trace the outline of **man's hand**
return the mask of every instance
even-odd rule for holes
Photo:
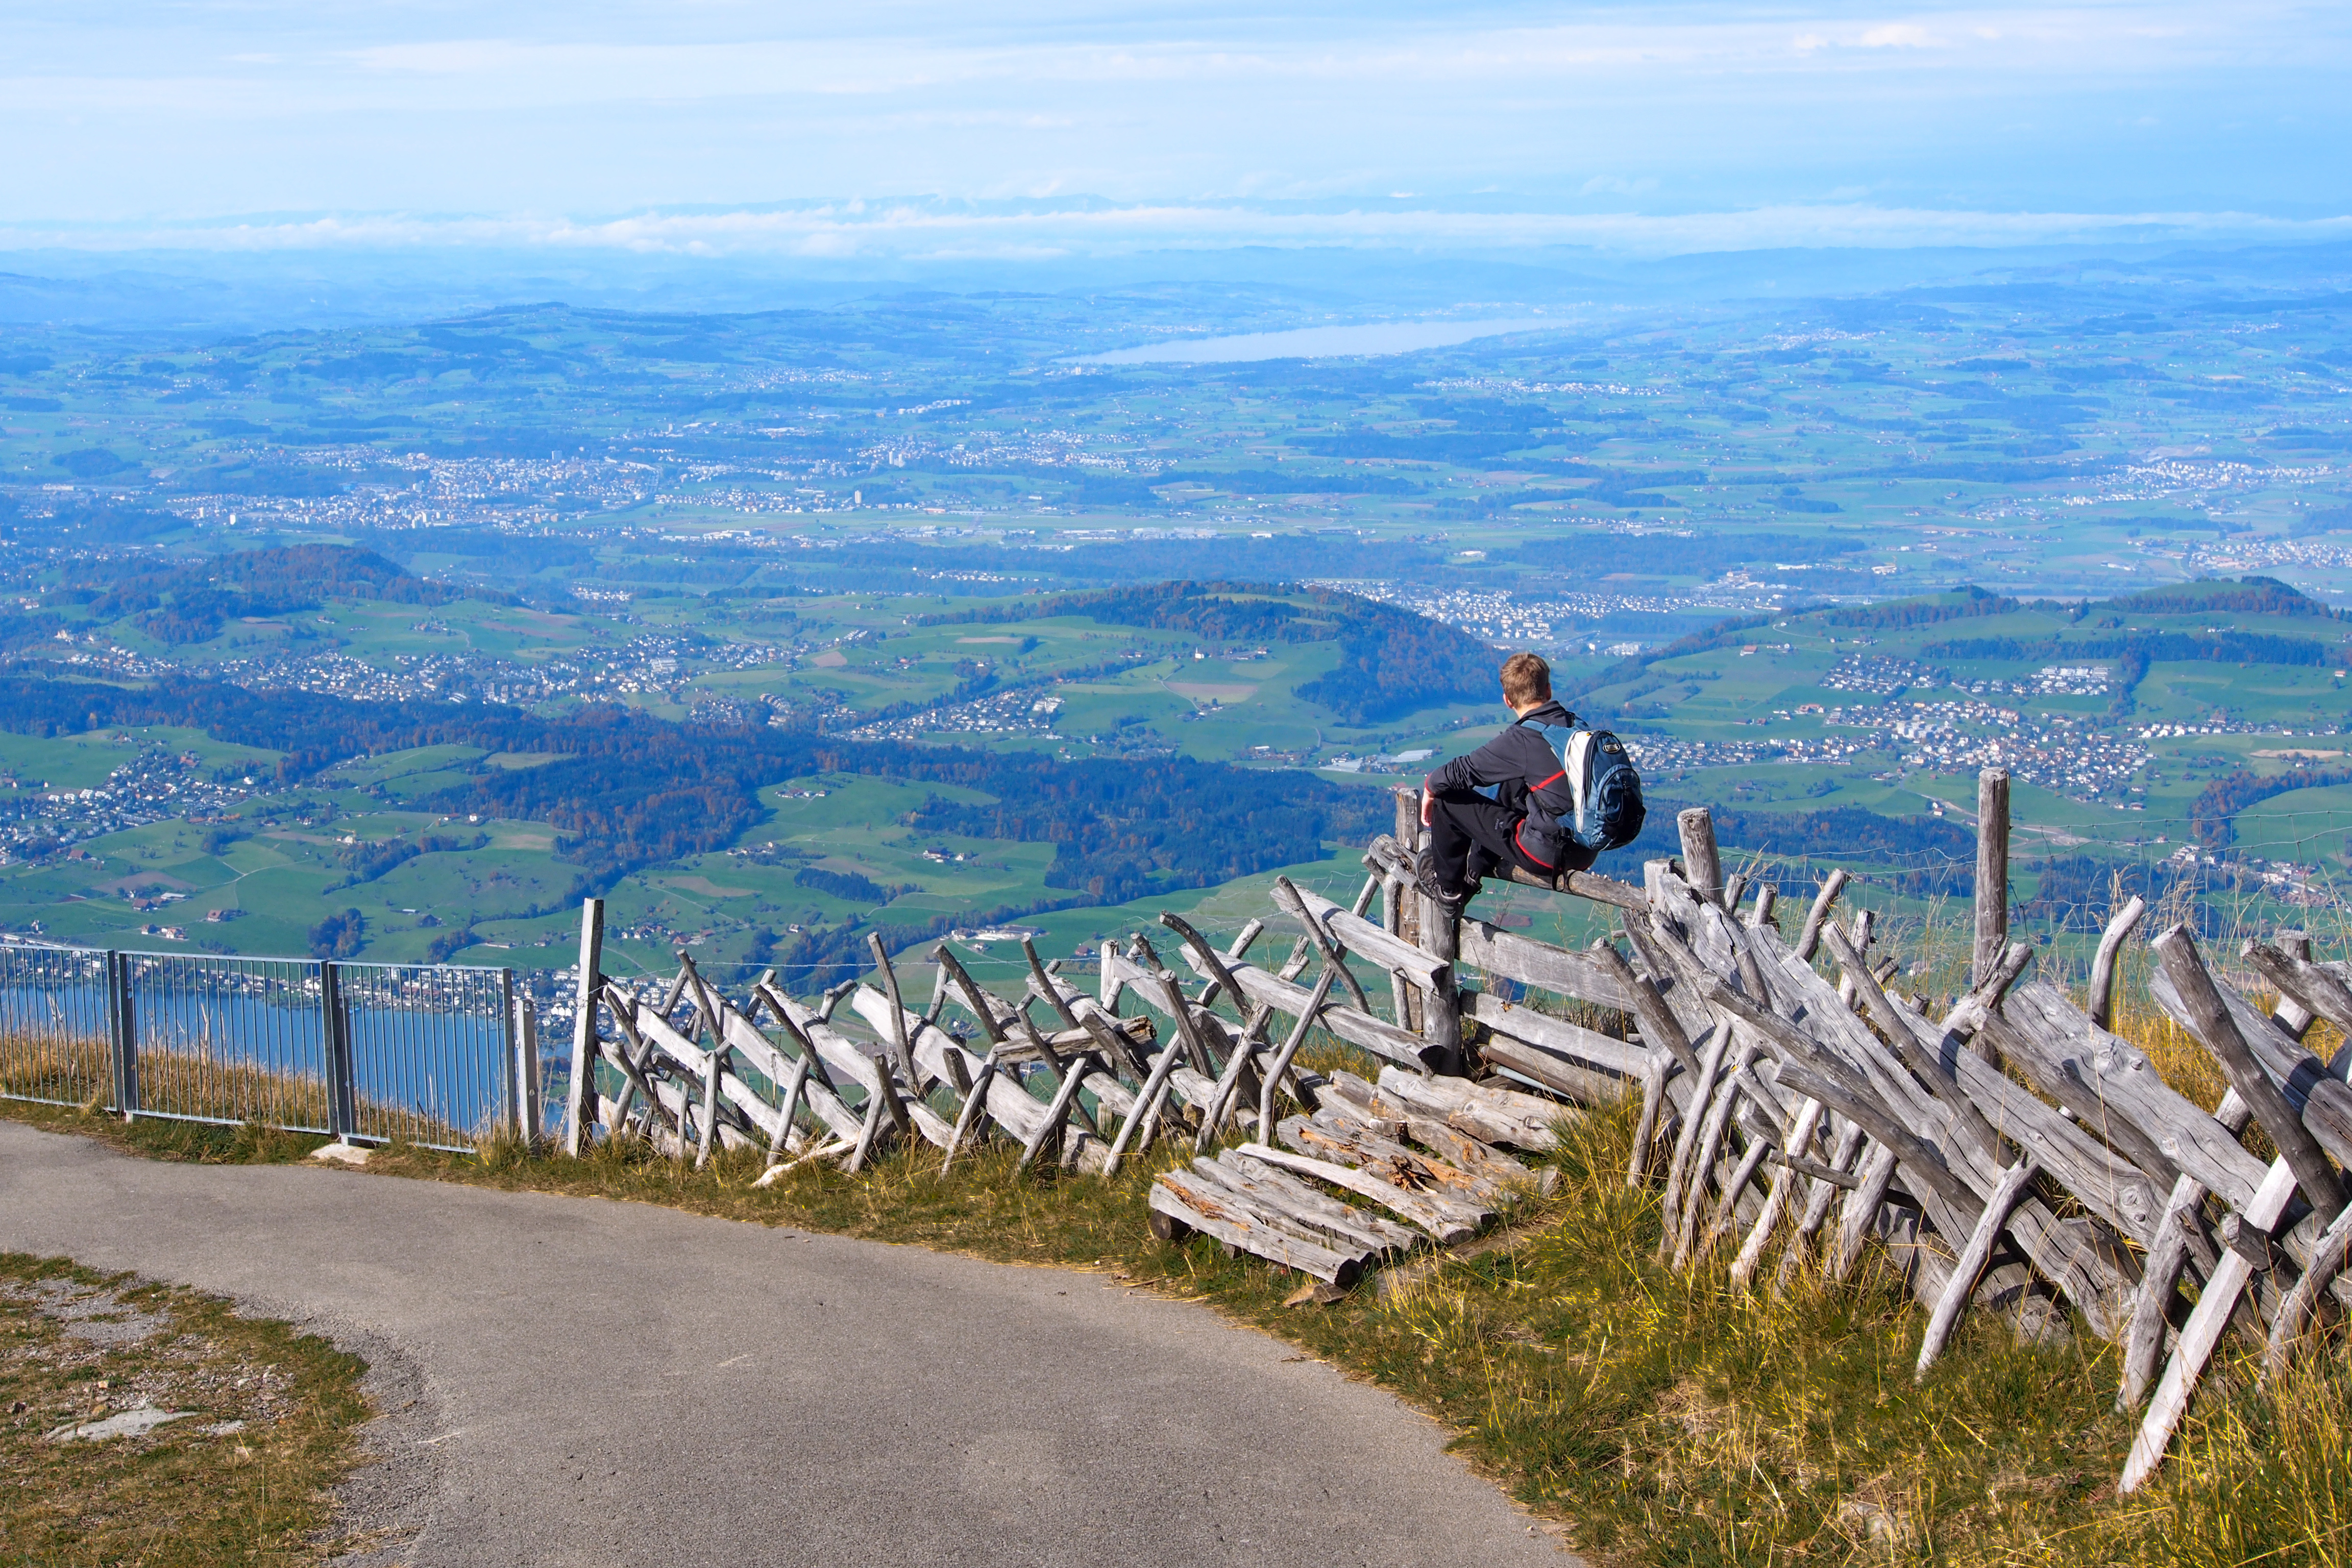
[[[1422,792],[1420,814],[1420,819],[1423,826],[1427,826],[1432,824],[1434,801],[1433,795],[1425,782]]]

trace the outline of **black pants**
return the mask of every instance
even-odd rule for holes
[[[1564,847],[1562,866],[1547,866],[1521,847],[1517,835],[1523,814],[1467,790],[1441,793],[1434,798],[1430,825],[1435,874],[1444,886],[1475,891],[1475,883],[1514,863],[1549,879],[1561,869],[1588,869],[1595,858],[1595,852],[1572,846]]]

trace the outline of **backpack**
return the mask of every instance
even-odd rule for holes
[[[1580,726],[1559,726],[1519,721],[1539,732],[1558,755],[1575,803],[1571,815],[1554,822],[1555,831],[1588,850],[1603,851],[1628,845],[1639,835],[1646,817],[1639,774],[1622,742],[1612,732]]]

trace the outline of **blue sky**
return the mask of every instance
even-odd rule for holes
[[[1911,9],[1832,5],[1339,5],[832,3],[339,4],[189,1],[0,7],[0,247],[191,246],[231,249],[472,244],[696,254],[1013,258],[1232,244],[1340,244],[1498,253],[1555,244],[1652,253],[1785,245],[2008,244],[2125,237],[2352,237],[2352,5],[2220,4]]]

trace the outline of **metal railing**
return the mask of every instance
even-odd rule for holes
[[[11,945],[0,949],[0,1095],[56,1104],[112,1104],[113,1057],[117,1033],[112,1007],[114,953]]]
[[[10,944],[0,948],[0,1099],[100,1107],[122,1115],[224,1124],[252,1123],[363,1142],[408,1142],[442,1150],[472,1151],[488,1134],[509,1131],[536,1139],[547,1132],[534,1009],[509,969],[117,952]]]

